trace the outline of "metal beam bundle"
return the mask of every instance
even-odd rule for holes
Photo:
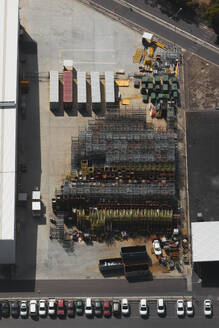
[[[126,198],[136,198],[155,197],[157,196],[171,198],[175,196],[175,183],[171,182],[149,184],[147,183],[138,184],[130,183],[131,184],[123,183],[119,184],[113,183],[89,182],[78,182],[74,183],[70,182],[66,182],[63,188],[63,194],[66,195],[70,194],[71,195],[77,197],[85,195],[89,198],[101,198],[113,199],[117,197]]]

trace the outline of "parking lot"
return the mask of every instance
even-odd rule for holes
[[[213,301],[212,306],[212,315],[207,316],[204,312],[204,300],[192,300],[194,315],[188,315],[187,310],[187,302],[189,299],[184,298],[184,315],[180,316],[177,312],[177,308],[176,299],[168,300],[164,300],[165,314],[158,314],[158,308],[157,299],[155,298],[147,300],[147,315],[140,314],[140,299],[128,299],[128,307],[129,309],[128,314],[124,314],[121,305],[121,310],[117,313],[113,312],[113,302],[120,302],[122,305],[122,299],[118,300],[106,299],[110,305],[110,314],[106,315],[103,298],[97,299],[92,299],[92,315],[86,315],[86,298],[81,298],[83,311],[79,314],[77,312],[77,305],[78,299],[64,299],[64,306],[65,310],[63,315],[58,314],[59,307],[58,306],[58,298],[56,305],[55,315],[49,315],[48,311],[49,311],[48,305],[50,300],[46,299],[46,315],[39,315],[39,299],[36,300],[37,307],[37,311],[35,314],[31,313],[30,304],[31,300],[27,298],[27,315],[25,315],[12,316],[11,312],[6,317],[1,309],[1,319],[3,320],[10,317],[18,320],[23,319],[27,320],[28,318],[36,321],[53,319],[60,320],[60,319],[71,320],[81,319],[88,320],[92,318],[96,320],[103,318],[105,320],[110,320],[114,318],[121,320],[127,320],[127,318],[147,320],[148,321],[159,318],[164,320],[168,318],[169,319],[189,320],[194,319],[210,320],[214,318],[219,318],[219,305],[218,301]],[[101,303],[101,314],[96,315],[95,306],[95,300],[99,300]],[[68,302],[74,303],[73,312],[68,311]],[[19,300],[19,307],[23,301]]]

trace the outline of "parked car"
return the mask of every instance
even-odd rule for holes
[[[102,304],[100,300],[95,300],[94,305],[94,312],[95,316],[100,317],[102,314]]]
[[[92,302],[91,298],[86,298],[85,309],[85,313],[87,317],[88,315],[88,317],[93,315],[93,309]]]
[[[21,301],[20,308],[20,315],[23,319],[24,318],[28,316],[28,308],[27,301]]]
[[[212,304],[211,300],[207,299],[205,300],[204,301],[204,312],[205,316],[209,317],[212,316],[213,311],[212,310]]]
[[[111,306],[110,301],[106,300],[104,300],[103,305],[103,311],[104,317],[110,317],[111,315]]]
[[[63,299],[59,299],[58,301],[57,310],[57,315],[60,317],[64,317],[65,315],[65,306],[64,301]]]
[[[166,309],[165,304],[163,299],[158,299],[157,302],[157,311],[158,315],[163,316],[165,315],[166,311]]]
[[[139,305],[139,312],[141,316],[147,316],[148,314],[148,308],[146,299],[141,299]]]
[[[193,316],[194,314],[194,310],[192,301],[187,301],[186,306],[186,312],[188,316]]]
[[[130,312],[128,300],[126,299],[122,299],[121,304],[121,311],[123,315],[129,315],[129,310]]]
[[[29,304],[30,312],[30,316],[32,317],[36,317],[38,315],[37,302],[36,300],[31,300]]]
[[[48,306],[48,313],[50,316],[54,316],[56,313],[56,300],[54,299],[49,299]]]
[[[68,301],[67,306],[67,313],[68,317],[73,317],[75,314],[75,309],[74,302],[72,301]]]
[[[182,299],[178,299],[180,300],[177,300],[177,315],[180,317],[184,316],[185,312],[184,307],[184,301]]]
[[[161,248],[159,240],[154,240],[153,243],[153,247],[155,255],[157,255],[158,256],[162,254]]]
[[[114,316],[120,316],[121,312],[121,305],[119,300],[114,300],[113,303],[112,311],[113,311]]]
[[[15,300],[16,301],[12,301],[11,304],[11,313],[12,317],[16,318],[19,317],[20,313],[20,309],[19,302]]]
[[[79,300],[76,301],[76,313],[79,315],[83,315],[84,310],[84,306],[83,301],[79,299]]]
[[[3,317],[9,317],[10,315],[10,305],[8,301],[7,300],[3,300],[2,302],[1,300],[1,313]]]
[[[39,314],[41,317],[45,317],[47,313],[47,309],[46,302],[44,299],[41,299],[39,302]]]

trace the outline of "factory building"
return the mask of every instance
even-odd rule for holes
[[[0,167],[0,264],[11,264],[15,263],[15,201],[16,179],[16,155],[17,125],[17,113],[18,79],[18,28],[19,24],[18,15],[18,0],[1,0],[0,3],[0,152],[1,156]]]

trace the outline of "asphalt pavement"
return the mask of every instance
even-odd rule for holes
[[[126,6],[121,4],[116,1],[112,0],[111,1],[105,0],[91,0],[101,6],[109,10],[113,13],[115,13],[115,7],[116,9],[116,14],[128,20],[132,23],[138,24],[139,26],[160,36],[165,39],[170,41],[183,48],[188,50],[205,59],[215,64],[219,65],[219,54],[203,45],[198,44],[197,42],[190,39],[189,38],[178,33],[174,30],[171,30],[163,25],[162,25],[157,21],[150,19],[142,14],[134,10],[130,11],[130,9]]]
[[[219,320],[219,304],[213,304],[214,308],[213,317],[208,319],[203,314],[202,302],[194,303],[194,308],[195,312],[194,317],[190,317],[178,318],[176,312],[176,302],[170,302],[166,304],[167,315],[163,318],[158,316],[156,312],[156,302],[149,302],[149,318],[141,318],[138,312],[138,303],[136,302],[131,304],[131,313],[130,317],[123,317],[117,318],[111,317],[107,319],[105,318],[95,318],[89,319],[84,316],[80,317],[61,319],[57,318],[53,319],[48,318],[34,320],[30,318],[26,319],[14,319],[10,318],[6,319],[2,318],[0,323],[1,327],[72,327],[104,327],[116,327],[121,328],[126,327],[161,327],[161,325],[164,327],[185,327],[185,324],[188,328],[193,327],[216,327]]]
[[[28,280],[20,280],[0,281],[0,297],[14,297],[15,294],[19,297],[27,296],[25,297],[40,296],[57,296],[85,297],[90,295],[94,297],[138,296],[155,296],[166,295],[171,296],[190,295],[186,289],[186,279],[162,279],[150,281],[131,283],[124,279],[102,279],[94,280],[87,279],[85,280],[38,280],[34,281]]]

